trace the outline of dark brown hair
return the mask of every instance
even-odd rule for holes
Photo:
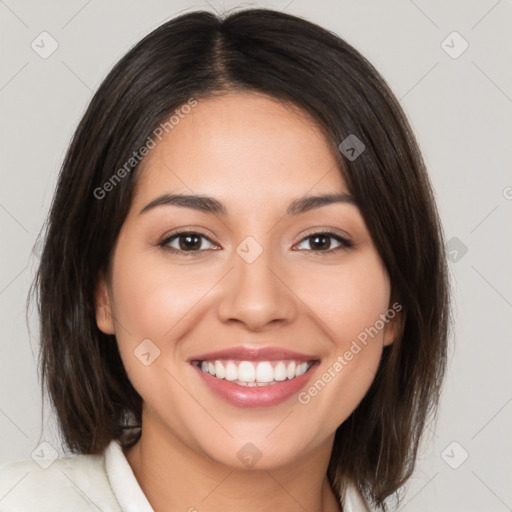
[[[102,333],[96,326],[93,293],[100,273],[108,273],[112,249],[130,206],[139,165],[134,165],[107,195],[95,193],[144,146],[149,136],[170,114],[193,97],[197,100],[233,90],[257,91],[307,111],[324,132],[339,160],[340,170],[359,207],[390,278],[393,297],[403,306],[401,336],[384,349],[381,364],[370,390],[350,417],[337,430],[327,476],[341,498],[344,479],[351,479],[370,502],[384,508],[385,500],[405,482],[413,470],[420,437],[437,406],[445,366],[449,315],[449,292],[443,238],[432,191],[419,149],[401,107],[380,75],[362,55],[333,33],[303,19],[277,11],[250,8],[219,17],[204,11],[184,14],[161,25],[131,49],[112,69],[93,97],[77,129],[64,160],[45,230],[45,242],[33,287],[37,288],[41,331],[40,363],[42,382],[54,406],[63,438],[72,453],[99,454],[112,439],[121,439],[128,418],[141,423],[142,400],[127,377],[114,336]],[[366,147],[357,159],[345,158],[337,148],[350,135],[355,135]]]

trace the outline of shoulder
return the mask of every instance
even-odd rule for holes
[[[37,510],[39,512],[66,510],[72,510],[76,512],[85,512],[101,510],[107,512],[120,512],[120,508],[111,489],[105,468],[105,456],[101,455],[74,455],[70,457],[61,457],[54,460],[46,459],[37,462],[31,459],[10,462],[0,467],[0,512],[25,512]]]

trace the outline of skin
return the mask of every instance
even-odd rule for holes
[[[125,369],[144,402],[141,440],[124,453],[154,510],[245,511],[336,511],[342,509],[327,481],[326,472],[336,428],[349,416],[367,392],[380,361],[383,346],[393,342],[398,314],[307,404],[300,404],[296,396],[277,406],[241,409],[220,399],[207,388],[187,360],[194,355],[235,346],[280,347],[315,356],[319,361],[308,387],[348,350],[353,340],[390,308],[390,281],[357,206],[341,202],[313,209],[293,218],[284,215],[290,201],[308,195],[348,192],[324,135],[307,114],[259,93],[233,92],[213,99],[201,100],[146,157],[129,212],[120,233],[112,256],[110,277],[99,279],[95,298],[98,327],[105,333],[115,333]],[[222,202],[229,213],[223,216],[174,205],[159,206],[140,215],[142,208],[162,193],[205,194]],[[174,254],[157,245],[175,231],[193,230],[206,236],[199,252]],[[328,230],[350,239],[354,247],[321,252],[308,235]],[[250,265],[236,253],[236,247],[249,235],[261,245],[263,253]],[[161,354],[147,367],[132,352],[147,338],[159,348]],[[250,441],[263,455],[253,468],[246,467],[236,455]],[[341,245],[334,239],[329,239],[333,250]],[[179,238],[171,246],[179,248]]]

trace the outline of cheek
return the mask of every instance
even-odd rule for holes
[[[315,276],[314,283],[308,289],[308,305],[321,322],[325,335],[330,339],[330,345],[311,385],[299,395],[299,403],[305,405],[305,411],[315,410],[317,414],[325,418],[324,430],[333,430],[349,416],[363,398],[374,379],[381,359],[385,331],[387,323],[383,322],[380,315],[385,315],[389,308],[390,288],[388,276],[377,255],[373,253],[357,260],[354,264],[340,265],[335,272],[331,271]]]
[[[331,418],[329,425],[332,429],[348,417],[365,395],[374,379],[381,359],[386,325],[381,319],[381,315],[385,315],[389,308],[390,290],[389,278],[376,253],[367,252],[363,257],[354,258],[354,264],[340,265],[336,271],[315,276],[314,286],[308,289],[308,304],[320,320],[317,324],[322,326],[325,334],[331,344],[325,349],[325,356],[318,370],[316,379],[299,399],[300,403],[307,404],[312,400],[319,409],[323,410],[326,418]]]
[[[162,385],[164,363],[176,356],[176,346],[165,341],[173,337],[184,319],[193,309],[205,292],[206,283],[201,284],[198,276],[192,272],[180,271],[169,272],[169,268],[154,258],[149,258],[135,243],[121,237],[118,248],[114,254],[112,283],[115,300],[112,307],[116,328],[116,337],[123,362],[131,381],[139,392],[143,392],[145,388],[154,389]]]
[[[215,282],[211,273],[205,276],[205,272],[184,266],[170,269],[164,260],[138,257],[136,252],[127,250],[125,255],[132,254],[130,257],[121,255],[114,262],[115,273],[113,279],[114,295],[116,299],[114,310],[117,322],[121,327],[121,334],[128,332],[134,340],[150,339],[161,340],[172,334],[173,330],[194,308]]]
[[[170,265],[166,257],[150,255],[134,242],[120,237],[119,250],[114,253],[112,283],[115,300],[113,308],[116,324],[116,338],[123,363],[130,380],[145,402],[154,406],[164,399],[167,405],[175,406],[186,398],[173,376],[181,382],[185,377],[180,362],[184,360],[182,337],[194,329],[203,315],[208,314],[208,294],[219,280],[219,275],[204,265],[187,263]]]
[[[376,253],[367,252],[363,258],[359,256],[346,264],[342,264],[335,268],[325,269],[320,272],[315,273],[315,279],[311,281],[309,287],[302,292],[307,294],[307,304],[316,316],[320,319],[326,334],[336,346],[337,352],[347,350],[350,346],[352,340],[356,339],[361,334],[360,338],[364,339],[364,333],[372,332],[372,337],[376,342],[372,345],[382,345],[383,333],[382,322],[379,321],[381,314],[385,314],[389,307],[390,293],[390,286],[387,274]],[[373,328],[377,324],[377,333]]]

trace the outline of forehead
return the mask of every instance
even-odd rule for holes
[[[197,105],[181,115],[178,121],[147,156],[140,170],[134,201],[141,202],[158,193],[169,192],[194,193],[207,193],[228,201],[235,199],[249,201],[255,206],[262,207],[285,197],[296,197],[312,192],[347,192],[344,181],[339,170],[340,160],[332,151],[328,141],[317,123],[305,112],[289,104],[284,104],[275,99],[259,93],[237,92],[198,101]]]

